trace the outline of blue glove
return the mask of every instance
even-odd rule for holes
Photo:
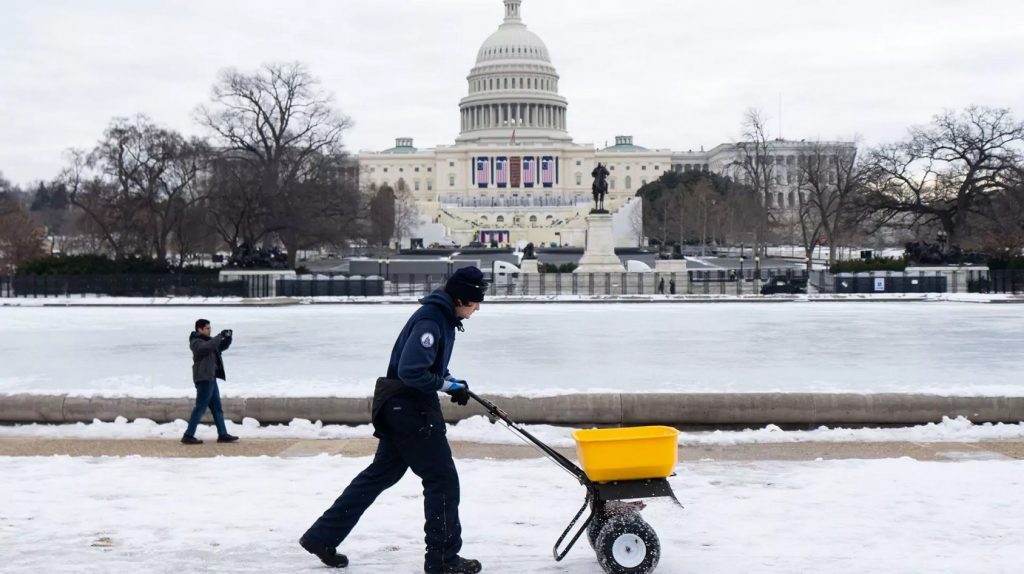
[[[453,378],[445,379],[445,383],[442,390],[451,396],[451,402],[455,403],[461,406],[466,406],[469,401],[468,383],[465,381],[459,381]]]
[[[444,380],[440,391],[447,392],[451,392],[461,390],[469,387],[464,381],[459,381],[453,377],[449,377]]]

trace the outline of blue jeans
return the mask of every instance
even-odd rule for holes
[[[219,436],[228,435],[227,431],[217,381],[195,383],[196,391],[196,404],[191,414],[185,434],[194,437],[197,428],[208,407],[213,416]]]
[[[444,564],[454,559],[462,546],[461,527],[458,510],[460,499],[459,479],[446,436],[444,423],[439,413],[432,419],[420,405],[401,397],[395,397],[386,402],[381,412],[385,434],[380,440],[373,462],[356,477],[335,502],[304,534],[305,538],[332,547],[338,546],[349,534],[365,511],[383,491],[397,483],[409,469],[422,480],[424,492],[425,536],[425,571],[429,574],[440,573]]]

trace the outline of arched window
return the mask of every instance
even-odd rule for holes
[[[626,176],[625,181],[625,186],[627,190],[631,190],[632,188],[632,183],[631,176]]]
[[[480,218],[480,221],[485,223],[489,221],[487,216],[486,215],[482,215]]]
[[[611,190],[615,190],[616,186],[616,181],[614,178],[610,178],[609,181],[609,189]]]
[[[531,215],[529,218],[529,222],[532,224],[536,224],[538,220],[536,215]]]
[[[496,218],[496,222],[499,223],[504,223],[505,219],[504,220],[504,216],[500,215],[499,214]]]
[[[545,218],[545,220],[549,222],[552,221],[553,221],[554,217],[555,216],[548,214]]]

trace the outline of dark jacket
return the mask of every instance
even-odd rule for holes
[[[221,352],[228,349],[233,339],[219,335],[211,338],[193,331],[188,339],[193,356],[193,383],[210,382],[216,379],[226,380],[226,376]]]
[[[454,345],[456,329],[462,330],[462,323],[455,313],[454,300],[442,289],[438,289],[421,300],[421,307],[410,317],[394,344],[386,376],[377,381],[373,399],[372,416],[375,422],[380,409],[387,400],[399,395],[408,396],[439,417],[441,412],[437,394],[443,385],[445,377],[449,375],[448,365]]]

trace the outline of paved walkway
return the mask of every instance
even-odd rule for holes
[[[319,440],[276,439],[244,439],[234,444],[220,444],[210,441],[202,445],[187,446],[171,439],[135,439],[113,440],[30,438],[0,438],[0,456],[51,456],[56,455],[89,456],[200,457],[231,456],[258,456],[299,457],[326,454],[348,456],[371,456],[377,444],[375,439]],[[701,446],[683,446],[679,450],[680,461],[806,461],[819,459],[874,459],[904,457],[925,461],[992,460],[1024,459],[1024,441],[991,441],[974,443],[862,442],[837,443],[819,442]],[[542,457],[540,452],[527,445],[498,445],[455,441],[451,443],[456,458],[509,460]],[[574,459],[573,449],[557,449]]]

